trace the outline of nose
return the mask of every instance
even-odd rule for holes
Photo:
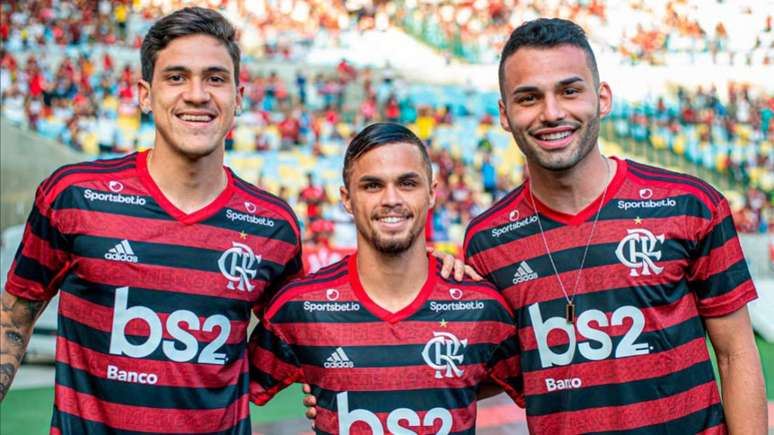
[[[399,205],[403,202],[401,193],[397,186],[391,183],[385,187],[382,195],[381,202],[383,206],[394,206]]]
[[[202,79],[198,78],[193,78],[189,83],[189,85],[183,95],[184,100],[193,104],[200,105],[209,102],[211,96]]]
[[[544,103],[542,112],[541,117],[544,122],[548,123],[552,123],[560,121],[565,118],[565,114],[563,109],[559,101],[555,95],[548,93],[544,99]]]

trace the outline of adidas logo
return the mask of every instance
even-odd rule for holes
[[[138,257],[136,256],[129,243],[128,240],[124,239],[119,243],[109,250],[104,256],[105,259],[124,262],[134,263],[138,263]]]
[[[341,347],[338,347],[327,359],[325,363],[323,364],[324,368],[354,368],[354,364],[349,358]]]
[[[514,275],[513,284],[517,284],[536,279],[538,276],[526,262],[527,261],[522,261]]]

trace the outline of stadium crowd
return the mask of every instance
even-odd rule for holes
[[[708,54],[714,63],[769,65],[774,61],[774,34],[771,11],[766,9],[765,2],[711,2],[696,0],[675,0],[606,2],[597,0],[579,1],[566,0],[554,1],[479,0],[471,2],[441,2],[418,0],[402,0],[399,7],[386,7],[393,21],[432,45],[451,52],[469,62],[490,63],[496,61],[508,34],[521,22],[543,16],[553,16],[569,19],[584,27],[592,41],[600,47],[600,52],[614,52],[622,62],[633,63],[665,64],[688,59],[693,63],[697,55]],[[746,16],[745,25],[753,23],[752,28],[730,30],[731,25],[738,23],[723,20],[729,11]]]
[[[242,114],[227,141],[229,163],[248,178],[283,196],[304,216],[306,237],[323,244],[332,239],[337,243],[354,244],[353,225],[337,202],[342,152],[352,135],[371,122],[383,120],[408,124],[430,145],[439,180],[439,205],[432,214],[432,235],[436,241],[460,240],[467,222],[522,179],[524,167],[509,135],[497,126],[497,95],[456,86],[429,86],[405,81],[392,72],[356,68],[343,58],[334,69],[262,69],[248,56],[239,78],[246,88]],[[140,74],[111,51],[88,50],[102,43],[135,48],[144,29],[174,3],[134,10],[129,4],[100,1],[91,7],[51,7],[50,2],[12,2],[2,9],[0,76],[3,116],[9,121],[94,156],[124,153],[151,147],[153,140],[152,117],[139,112],[135,86]],[[774,230],[773,121],[774,99],[744,85],[732,84],[722,98],[715,89],[677,89],[673,96],[619,105],[613,116],[617,133],[648,141],[656,148],[667,148],[715,171],[732,174],[740,185],[750,185],[750,190],[737,201],[737,223],[743,232]],[[309,6],[223,1],[224,7],[235,7],[241,29],[256,28],[258,33],[243,32],[248,54],[290,61],[323,32],[334,32],[352,25],[342,4]],[[477,26],[502,38],[517,21],[544,14],[568,16],[582,24],[605,23],[611,13],[597,1],[580,8],[579,4],[523,2],[511,11],[507,2],[475,2]],[[362,6],[351,16],[362,28],[385,26],[385,16],[396,11],[387,4],[372,10]],[[57,60],[22,54],[30,44],[87,47]],[[420,4],[416,10],[440,14],[436,21],[444,23],[448,15],[459,18],[461,13],[442,8],[427,8]]]

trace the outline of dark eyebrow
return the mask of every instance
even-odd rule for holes
[[[381,178],[374,176],[369,176],[367,175],[362,177],[358,180],[358,184],[365,184],[372,183],[374,182],[379,183],[383,182]]]
[[[528,85],[524,85],[526,86],[521,86],[515,89],[511,94],[514,95],[520,93],[525,93],[540,92],[540,89],[536,86]],[[579,76],[573,76],[562,80],[557,83],[557,87],[563,87],[579,81],[583,81],[583,78]]]
[[[583,81],[583,78],[582,78],[578,76],[575,76],[562,80],[557,84],[560,86],[566,86],[579,81]]]
[[[171,65],[163,68],[162,73],[177,72],[191,73],[191,69],[185,66],[181,65]],[[223,73],[227,74],[230,72],[227,68],[219,66],[211,66],[204,69],[204,73],[208,74],[217,73]]]
[[[411,180],[420,178],[420,174],[415,172],[410,172],[402,174],[398,177],[399,182],[400,181]]]

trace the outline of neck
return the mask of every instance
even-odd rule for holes
[[[554,171],[545,169],[536,164],[529,164],[530,186],[531,193],[544,204],[554,210],[571,215],[577,214],[602,194],[614,175],[618,165],[615,160],[604,157],[597,151],[593,151],[588,156],[566,171]]]
[[[397,312],[409,305],[418,295],[428,277],[428,257],[423,233],[408,250],[398,255],[387,255],[378,251],[366,242],[358,239],[357,268],[359,278],[364,290],[373,301],[383,308],[391,312]]]
[[[147,165],[149,174],[166,198],[176,207],[182,211],[189,214],[203,208],[210,203],[226,188],[227,178],[223,168],[223,151],[221,150],[202,158],[192,159],[163,147],[158,146],[149,151]]]

